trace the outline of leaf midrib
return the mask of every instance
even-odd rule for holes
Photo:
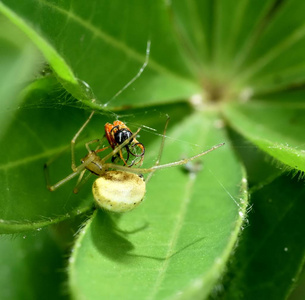
[[[174,248],[176,247],[180,232],[183,225],[184,221],[191,198],[192,190],[195,180],[195,176],[189,176],[189,179],[187,183],[185,189],[185,193],[181,205],[177,219],[176,225],[175,225],[171,235],[172,236],[168,244],[168,248],[165,259],[160,269],[158,276],[150,294],[148,298],[150,300],[154,299],[160,289],[170,263],[171,257],[174,253]]]

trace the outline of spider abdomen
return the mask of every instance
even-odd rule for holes
[[[94,182],[92,189],[94,198],[97,204],[102,208],[106,210],[120,213],[121,212],[126,212],[131,210],[138,206],[142,201],[144,197],[146,190],[146,185],[143,179],[136,174],[127,172],[119,171],[107,171]]]

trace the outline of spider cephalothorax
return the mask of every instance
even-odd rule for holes
[[[71,167],[74,172],[67,176],[53,185],[50,184],[48,171],[48,167],[53,160],[52,159],[44,165],[47,187],[50,191],[54,191],[61,186],[73,178],[79,176],[76,185],[73,191],[77,193],[82,185],[86,182],[91,174],[99,176],[93,184],[92,192],[97,205],[106,210],[119,213],[129,211],[138,206],[142,201],[146,192],[146,184],[156,170],[188,164],[188,162],[203,156],[224,145],[224,143],[216,145],[209,149],[191,157],[169,163],[160,165],[160,161],[164,145],[165,134],[169,119],[167,121],[164,129],[162,141],[157,159],[154,166],[147,168],[136,168],[129,165],[120,165],[106,162],[111,158],[119,156],[125,163],[121,150],[126,148],[127,152],[131,150],[128,148],[137,146],[143,151],[139,156],[143,161],[144,151],[144,146],[136,140],[136,136],[139,134],[140,128],[133,134],[124,123],[117,121],[112,124],[107,123],[105,126],[105,135],[109,142],[110,146],[100,149],[100,139],[89,141],[85,145],[89,153],[81,160],[83,163],[76,167],[75,156],[75,143],[78,137],[87,125],[94,113],[93,111],[87,120],[75,135],[71,141]],[[102,158],[98,154],[111,146],[113,150]],[[94,151],[88,146],[98,142],[98,146]],[[141,174],[149,174],[145,181]],[[84,176],[86,171],[90,172],[88,176]]]

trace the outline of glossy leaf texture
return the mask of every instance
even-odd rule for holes
[[[229,271],[226,278],[229,280],[224,282],[223,293],[214,299],[282,299],[287,298],[293,288],[294,288],[303,266],[305,254],[305,246],[303,237],[305,233],[305,227],[303,214],[305,205],[304,200],[305,193],[304,184],[296,178],[289,182],[284,174],[262,189],[252,192],[251,197],[253,204],[253,210],[249,214],[249,223],[252,225],[245,229],[234,257],[230,264]],[[280,272],[279,265],[281,266]]]
[[[185,45],[186,54],[197,63],[196,67],[198,72],[206,80],[213,80],[218,78],[220,80],[227,80],[234,70],[234,66],[246,52],[251,39],[256,35],[257,28],[274,5],[276,1],[272,0],[254,3],[255,5],[250,1],[237,1],[231,0],[218,2],[212,1],[184,1],[174,0],[171,7],[176,31],[180,39],[181,43]]]
[[[238,253],[233,246],[237,241],[245,213],[246,202],[239,210],[234,201],[246,200],[244,174],[241,160],[245,161],[253,194],[261,217],[260,207],[271,215],[276,214],[264,201],[265,193],[286,196],[279,208],[286,203],[295,190],[289,186],[301,187],[289,177],[280,176],[284,170],[296,169],[304,172],[304,57],[304,4],[297,0],[237,1],[189,0],[107,1],[31,0],[27,1],[1,0],[0,12],[25,32],[42,52],[51,69],[30,83],[20,96],[19,108],[6,115],[7,130],[1,132],[0,163],[0,232],[7,233],[32,230],[83,214],[89,215],[93,208],[90,180],[77,196],[72,193],[75,179],[53,193],[47,191],[42,166],[50,159],[55,158],[49,169],[52,183],[68,175],[72,169],[69,148],[70,140],[94,108],[96,114],[80,138],[77,148],[77,163],[86,153],[84,142],[104,136],[103,125],[116,119],[123,120],[133,131],[144,124],[139,138],[147,149],[144,168],[151,166],[156,159],[167,113],[172,118],[166,139],[163,162],[178,160],[182,156],[195,154],[217,143],[225,141],[227,145],[202,159],[202,170],[197,174],[182,173],[183,167],[156,172],[149,184],[145,202],[137,210],[119,218],[100,211],[94,213],[77,240],[69,263],[70,289],[75,297],[98,298],[102,295],[134,295],[145,299],[172,298],[199,299],[206,298],[223,271],[230,254],[237,260]],[[288,270],[286,275],[281,277],[283,292],[277,296],[282,300],[288,293],[291,285],[285,280],[292,274],[297,274],[303,263],[300,254],[303,248],[302,244],[295,259],[281,260],[281,268]],[[256,217],[251,219],[255,227],[249,239],[249,245],[254,245],[258,238],[278,227],[282,229],[281,218],[273,217],[271,223],[266,221],[264,228],[257,226]],[[245,266],[242,274],[232,274],[232,295],[246,283],[251,286],[252,268]],[[271,156],[280,168],[273,170],[251,153],[258,146],[261,157]],[[272,260],[262,260],[270,270],[275,266]],[[291,211],[297,210],[299,204],[297,199],[291,205]],[[236,132],[240,135],[243,143],[236,146]],[[273,249],[266,239],[266,254]],[[187,166],[188,171],[199,167],[195,163]],[[257,277],[256,288],[260,289],[263,283]],[[284,235],[279,235],[278,243],[285,242]],[[230,135],[223,126],[231,126]],[[303,231],[295,227],[296,236]],[[295,234],[287,228],[286,234]],[[242,152],[239,158],[234,152]]]
[[[137,1],[130,1],[125,3],[120,1],[82,1],[72,2],[32,0],[22,3],[15,1],[4,1],[0,6],[0,10],[23,29],[34,40],[69,91],[78,98],[86,100],[86,95],[82,93],[82,86],[78,84],[78,78],[90,85],[100,103],[105,104],[137,74],[145,61],[147,41],[151,41],[151,49],[144,83],[141,77],[133,86],[138,92],[130,90],[124,94],[124,102],[137,103],[145,98],[146,102],[171,100],[192,95],[194,90],[199,91],[198,85],[192,80],[192,76],[186,65],[177,45],[172,29],[168,27],[164,4],[158,1],[146,1],[138,5]],[[152,91],[150,95],[146,93],[148,81]],[[120,103],[120,99],[116,99],[116,105]]]
[[[305,3],[296,0],[290,1],[274,1],[274,6],[268,13],[262,23],[260,29],[259,33],[254,39],[243,56],[239,61],[239,67],[237,70],[243,84],[249,85],[253,92],[263,92],[275,90],[285,87],[290,87],[295,84],[304,83],[305,79],[304,51],[305,43],[305,28],[303,14],[305,7]]]
[[[58,96],[58,92],[62,92],[59,84],[47,78],[36,82],[28,88],[20,110],[15,110],[14,118],[1,140],[1,151],[0,166],[1,187],[0,232],[5,233],[16,232],[38,228],[70,217],[90,209],[92,201],[87,201],[85,197],[81,195],[77,197],[71,191],[72,187],[68,185],[54,194],[50,193],[46,188],[46,182],[44,176],[43,166],[49,159],[62,153],[58,163],[54,162],[54,166],[57,167],[59,179],[69,174],[70,170],[69,162],[70,158],[68,149],[69,141],[77,129],[78,121],[85,117],[81,110],[70,108],[60,109],[54,105],[50,108],[42,103]],[[45,88],[54,89],[49,95]],[[53,130],[55,121],[57,130]],[[52,118],[54,123],[49,123]]]
[[[287,101],[278,103],[263,101],[250,102],[243,104],[230,104],[225,107],[224,113],[233,128],[260,148],[280,162],[286,165],[291,169],[295,169],[305,171],[305,160],[304,139],[303,139],[305,124],[305,109],[304,102],[292,102],[287,96]]]
[[[110,294],[112,298],[137,299],[200,299],[207,296],[223,269],[234,244],[244,218],[247,202],[247,186],[241,167],[228,143],[200,160],[202,170],[197,173],[190,173],[181,167],[157,171],[147,185],[147,192],[144,203],[133,211],[119,216],[100,211],[95,212],[92,218],[81,231],[69,261],[70,289],[76,299],[106,298]],[[217,118],[214,112],[206,112],[204,120],[202,113],[197,113],[186,118],[179,127],[171,126],[167,134],[176,140],[184,139],[184,143],[177,143],[166,141],[162,163],[166,163],[191,154],[190,145],[199,144],[191,151],[196,153],[213,145],[227,139],[223,128],[215,128]],[[158,152],[159,142],[148,149],[149,159]],[[198,167],[198,162],[195,161],[188,166],[189,169]],[[191,130],[196,125],[197,131]]]
[[[22,4],[18,1],[4,0],[0,6],[1,11],[24,30],[36,43],[68,90],[76,97],[83,100],[91,97],[83,90],[82,82],[86,82],[92,89],[99,103],[113,105],[126,103],[141,104],[143,100],[148,103],[181,99],[199,92],[203,86],[207,93],[234,93],[242,97],[246,91],[248,95],[280,89],[304,82],[304,65],[300,63],[304,58],[304,35],[302,9],[298,4],[298,0],[284,1],[269,0],[253,5],[251,1],[227,1],[223,2],[203,1],[173,1],[166,3],[162,1],[146,1],[140,5],[135,2],[124,3],[112,1],[71,2],[32,0]],[[133,85],[133,89],[128,89],[118,96],[114,104],[113,98],[139,71],[145,60],[146,45],[149,40],[151,44],[148,67],[144,70],[146,79],[140,77]],[[121,21],[114,23],[112,18]],[[150,93],[146,92],[149,85]],[[52,26],[48,25],[52,19]]]
[[[304,3],[300,4],[298,0],[272,0],[257,2],[247,1],[177,1],[171,1],[169,8],[172,15],[174,27],[194,72],[204,88],[205,92],[210,93],[215,97],[222,93],[227,97],[231,98],[235,96],[242,98],[264,92],[264,93],[292,87],[297,84],[304,84],[305,68],[303,62],[305,57],[304,46],[305,39],[304,20],[302,13],[304,9]]]
[[[71,166],[70,141],[88,117],[89,113],[80,108],[79,103],[63,90],[52,76],[38,79],[23,92],[24,100],[22,104],[22,109],[18,110],[13,121],[1,140],[0,171],[1,187],[0,232],[5,233],[16,232],[38,228],[61,221],[91,210],[93,206],[93,199],[91,191],[92,181],[83,187],[77,195],[72,192],[77,180],[72,180],[52,193],[46,187],[46,182],[44,174],[44,164],[51,160],[52,162],[48,168],[52,185],[72,173]],[[132,130],[136,130],[140,124],[144,124],[149,128],[153,128],[161,133],[168,113],[176,117],[172,124],[176,124],[191,109],[185,104],[177,104],[173,106],[149,107],[150,114],[143,109],[129,112],[130,116],[124,117]],[[104,134],[103,126],[108,121],[115,121],[120,112],[103,115],[97,113],[88,127],[80,137],[77,153],[77,164],[87,153],[84,143],[97,138],[102,138]],[[141,139],[147,145],[156,138],[156,135],[148,134]]]
[[[66,276],[64,272],[64,262],[61,256],[63,252],[54,240],[51,231],[45,229],[12,237],[2,235],[0,239],[0,249],[1,253],[0,262],[1,262],[0,275],[1,299],[5,300],[18,299],[68,299],[67,294],[62,283]]]
[[[0,32],[0,63],[1,67],[0,72],[0,97],[1,101],[0,122],[1,131],[0,136],[5,132],[7,126],[19,105],[20,100],[21,100],[18,94],[28,80],[37,70],[37,63],[35,57],[38,54],[31,42],[23,35],[25,34],[9,22],[2,16],[0,16],[0,26],[2,30]]]

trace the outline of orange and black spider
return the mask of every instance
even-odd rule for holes
[[[105,135],[112,149],[114,149],[120,145],[125,141],[131,137],[133,133],[132,134],[131,130],[122,122],[118,120],[113,122],[113,124],[109,123],[105,123]],[[139,164],[142,165],[144,159],[145,149],[144,145],[142,143],[138,142],[136,138],[133,138],[127,145],[122,148],[126,150],[127,154],[126,160],[123,156],[122,149],[115,155],[117,156],[112,157],[112,161],[119,157],[123,161],[125,166],[130,166]],[[135,163],[136,159],[135,159],[128,165],[128,161],[131,155],[135,157],[140,157],[139,161]],[[136,146],[142,151],[138,154],[134,152]],[[104,149],[100,149],[99,153],[101,151]]]

